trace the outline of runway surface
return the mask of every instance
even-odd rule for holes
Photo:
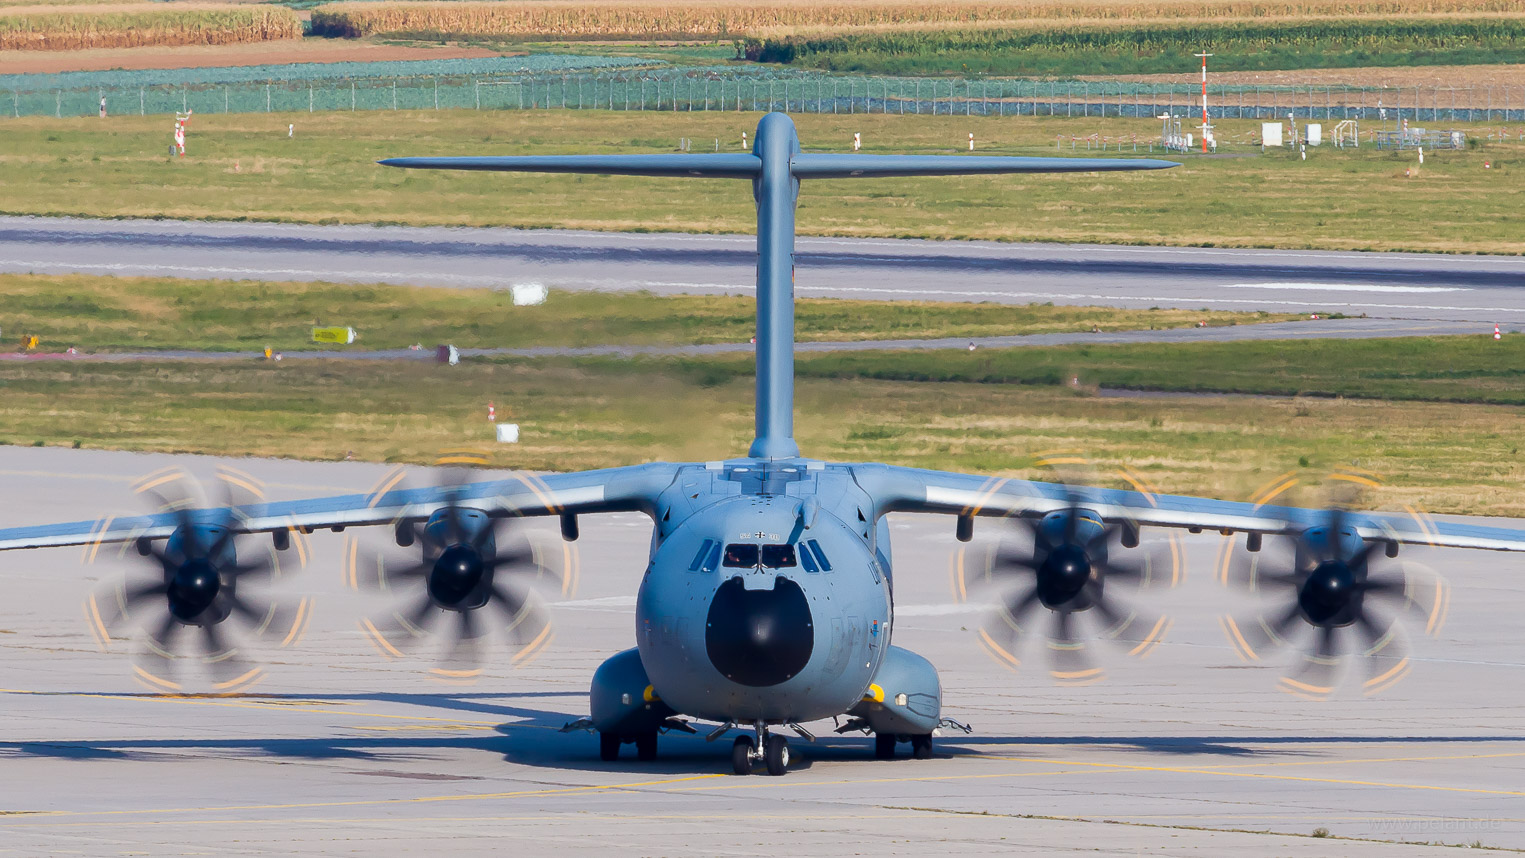
[[[797,292],[803,296],[904,300],[1034,302],[1364,314],[1390,318],[1525,324],[1525,257],[1028,244],[800,237],[797,241]],[[742,294],[752,291],[755,274],[754,238],[747,236],[185,222],[0,217],[0,271],[71,272],[204,278],[396,283],[471,289],[537,282],[560,289]]]
[[[1433,641],[1414,634],[1414,675],[1383,697],[1363,700],[1353,677],[1335,701],[1313,704],[1273,690],[1281,665],[1242,665],[1221,635],[1216,616],[1241,604],[1216,586],[1209,571],[1220,536],[1186,536],[1188,579],[1158,598],[1176,617],[1168,640],[1144,662],[1107,653],[1110,682],[1084,689],[1051,686],[1035,650],[1016,673],[987,661],[971,635],[979,616],[951,599],[946,568],[954,527],[946,518],[895,518],[897,610],[895,643],[926,654],[943,672],[946,714],[973,724],[974,734],[944,736],[935,760],[875,762],[867,738],[832,736],[829,724],[814,724],[820,743],[793,742],[800,762],[785,778],[728,776],[728,743],[667,735],[655,763],[601,763],[593,736],[555,732],[564,722],[585,714],[587,680],[602,658],[633,643],[633,598],[645,561],[649,522],[637,514],[584,519],[581,591],[553,608],[560,633],[541,659],[517,671],[497,659],[477,686],[441,686],[423,676],[429,660],[385,663],[367,645],[355,621],[387,602],[345,592],[337,568],[343,535],[315,534],[310,568],[289,585],[319,599],[307,637],[271,661],[269,679],[250,697],[148,696],[130,681],[126,655],[99,653],[81,618],[80,601],[92,582],[121,568],[112,552],[87,567],[76,550],[0,553],[0,854],[347,855],[621,854],[687,856],[1010,854],[1313,856],[1454,855],[1443,843],[1525,849],[1525,734],[1520,713],[1525,676],[1525,628],[1517,619],[1525,588],[1525,557],[1478,552],[1439,552],[1422,559],[1447,573],[1455,588],[1450,620]],[[210,474],[214,459],[0,446],[0,494],[6,525],[24,525],[134,511],[129,481],[171,462]],[[273,499],[366,488],[383,473],[381,465],[240,460],[231,463],[266,480]],[[1162,533],[1145,530],[1145,546],[1160,547]]]

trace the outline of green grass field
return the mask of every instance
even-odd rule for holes
[[[956,355],[971,367],[966,377],[989,377],[984,365],[1065,366],[1082,377],[1079,390],[1043,377],[1036,383],[907,380],[917,376],[950,375],[937,355],[885,353],[864,358],[899,372],[899,378],[867,378],[830,354],[801,360],[796,433],[807,456],[1035,476],[1034,453],[1055,448],[1083,449],[1102,469],[1125,463],[1142,471],[1163,491],[1241,498],[1272,476],[1297,467],[1311,473],[1350,463],[1385,475],[1389,485],[1372,503],[1416,503],[1438,512],[1525,514],[1519,404],[1522,395],[1501,396],[1525,367],[1525,337],[1474,346],[1468,338],[1367,341],[1310,349],[1308,343],[992,351]],[[753,429],[750,360],[547,360],[467,361],[457,368],[422,362],[299,362],[90,364],[0,362],[0,442],[212,454],[429,462],[443,449],[471,444],[495,449],[499,466],[556,470],[621,465],[657,459],[702,460],[744,453]],[[1262,361],[1276,360],[1270,377],[1293,378],[1308,396],[1099,395],[1091,385],[1117,371],[1143,386],[1167,390],[1242,389]],[[494,446],[485,412],[488,401],[524,431],[519,446]],[[1446,402],[1338,397],[1405,389],[1445,391]]]
[[[465,174],[386,170],[373,162],[387,156],[674,151],[680,137],[691,138],[696,150],[736,151],[759,117],[751,113],[376,111],[355,113],[196,115],[184,159],[165,156],[172,125],[162,117],[5,120],[6,145],[0,152],[0,212],[18,214],[505,226],[657,231],[744,232],[752,230],[751,196],[741,183],[705,179],[689,182],[623,177]],[[1156,173],[824,181],[808,183],[800,197],[799,228],[803,234],[1194,245],[1503,253],[1525,253],[1518,215],[1525,206],[1525,142],[1494,143],[1462,152],[1433,153],[1421,170],[1411,154],[1316,149],[1305,163],[1289,151],[1265,155],[1244,144],[1259,130],[1253,123],[1225,121],[1219,127],[1224,152],[1244,157],[1186,158],[1184,167]],[[1141,155],[1159,131],[1158,121],[1117,119],[803,115],[796,117],[807,150],[846,151],[856,131],[870,152],[958,153],[972,131],[984,154],[1071,154],[1070,136],[1106,135],[1142,141]]]
[[[611,345],[675,345],[747,341],[755,330],[755,301],[749,296],[659,296],[637,293],[553,292],[544,305],[514,307],[510,292],[484,289],[448,290],[390,285],[127,278],[101,276],[0,274],[0,323],[13,346],[22,336],[37,335],[43,352],[72,347],[88,352],[156,350],[256,351],[268,346],[281,352],[334,347],[310,342],[312,326],[353,326],[360,335],[356,348],[378,349],[450,343],[464,348]],[[1288,320],[1285,314],[934,302],[872,302],[803,298],[796,303],[796,334],[799,341],[828,341],[995,336],[1082,331],[1190,327],[1203,320],[1212,326]]]

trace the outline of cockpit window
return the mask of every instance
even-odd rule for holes
[[[807,573],[819,573],[819,567],[808,547],[802,543],[798,552],[798,558]]]
[[[711,550],[713,544],[712,540],[706,539],[699,548],[689,567],[689,571],[698,571],[701,565]]]
[[[824,572],[831,572],[832,568],[831,564],[822,550],[817,540],[812,539],[808,541],[808,547]]]
[[[743,543],[726,545],[723,564],[727,568],[752,568],[757,566],[759,558],[759,546],[755,544]]]
[[[791,568],[797,565],[795,550],[792,544],[772,544],[762,546],[761,552],[762,564],[768,568]]]

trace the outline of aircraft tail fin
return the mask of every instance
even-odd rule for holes
[[[839,154],[802,153],[793,122],[785,114],[773,113],[761,118],[751,153],[666,154],[399,158],[380,161],[383,165],[404,168],[633,175],[637,176],[751,179],[757,208],[757,311],[756,436],[748,454],[755,458],[782,459],[800,455],[793,434],[794,247],[796,197],[802,179],[812,179],[1149,170],[1178,166],[1172,162],[1144,159],[1124,159]]]

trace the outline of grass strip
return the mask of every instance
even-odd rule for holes
[[[330,349],[332,345],[311,343],[311,327],[348,326],[358,330],[357,348],[379,349],[448,343],[463,347],[505,347],[627,345],[676,345],[748,341],[755,331],[755,300],[750,296],[661,296],[636,292],[552,292],[544,305],[515,306],[507,289],[441,289],[390,285],[210,280],[64,275],[0,274],[0,325],[14,345],[23,336],[37,335],[45,352],[75,347],[87,352],[158,350],[232,351]],[[804,298],[796,301],[796,336],[799,341],[858,341],[905,338],[984,337],[1099,330],[1112,331],[1192,327],[1202,321],[1213,326],[1289,320],[1290,315],[1215,311],[941,302],[881,302]]]
[[[421,363],[290,362],[0,365],[0,441],[15,444],[57,444],[133,450],[306,458],[429,462],[443,449],[475,444],[494,451],[498,466],[558,470],[611,466],[653,460],[702,460],[740,454],[752,436],[752,383],[749,360],[554,360],[467,361],[458,367]],[[814,356],[802,362],[795,423],[802,450],[815,457],[1040,477],[1033,455],[1055,448],[1083,450],[1103,471],[1124,463],[1140,470],[1163,491],[1241,498],[1278,473],[1300,468],[1311,474],[1351,463],[1386,475],[1388,486],[1370,501],[1386,507],[1412,502],[1438,512],[1525,514],[1518,405],[1329,397],[1159,396],[1133,398],[1098,395],[1093,388],[970,381],[917,381],[822,373]],[[1332,355],[1284,343],[1285,372],[1329,381],[1320,392],[1337,394],[1342,373],[1365,378],[1388,372],[1395,389],[1432,373],[1425,365],[1460,339],[1382,342],[1338,356],[1348,362],[1342,369],[1320,369]],[[1251,376],[1258,370],[1266,343],[1202,344],[1147,356],[1143,347],[1108,347],[1150,363],[1159,386],[1197,388],[1204,365]],[[1493,401],[1497,378],[1457,372],[1451,397]],[[494,445],[486,402],[524,429],[519,445]],[[1525,363],[1514,337],[1492,347],[1507,366]],[[1040,350],[1025,350],[1011,359],[1043,361]],[[910,363],[913,356],[885,353],[879,360]]]
[[[730,112],[452,111],[196,115],[183,159],[165,155],[171,130],[161,117],[112,116],[108,119],[7,119],[4,151],[0,151],[0,212],[12,214],[575,228],[636,231],[751,232],[755,217],[749,191],[739,183],[612,177],[387,170],[373,162],[387,156],[673,151],[682,135],[699,147],[739,152],[742,132],[752,133],[759,114]],[[1410,152],[1316,149],[1302,162],[1294,151],[1265,154],[1240,143],[1260,133],[1256,122],[1220,120],[1220,150],[1255,157],[1191,158],[1179,169],[1146,173],[814,181],[803,187],[797,216],[801,234],[1143,244],[1500,253],[1525,253],[1525,234],[1515,226],[1525,202],[1525,184],[1513,176],[1525,167],[1525,144],[1513,138],[1458,152],[1429,153],[1422,168]],[[850,151],[854,133],[861,133],[866,152],[957,153],[975,133],[978,154],[1087,155],[1091,135],[1110,135],[1109,154],[1131,138],[1142,157],[1160,130],[1158,119],[803,115],[795,118],[808,151]]]

